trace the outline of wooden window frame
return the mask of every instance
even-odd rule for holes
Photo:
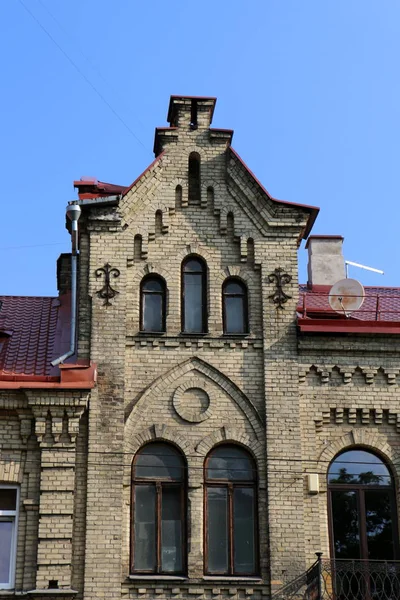
[[[164,278],[156,274],[149,274],[144,277],[141,281],[140,286],[140,332],[143,333],[156,335],[158,334],[162,334],[166,332],[166,303],[167,287]],[[162,297],[161,307],[162,315],[161,314],[162,329],[159,331],[154,331],[148,330],[144,328],[144,294],[154,295],[158,295]],[[144,287],[145,283],[150,280],[157,280],[161,284],[162,288],[161,292],[144,291]]]
[[[248,301],[248,289],[246,283],[238,277],[229,277],[223,282],[222,289],[222,307],[223,327],[223,331],[224,335],[249,335],[249,324]],[[226,298],[229,297],[238,297],[243,298],[243,331],[241,332],[233,333],[227,332],[227,317]],[[225,289],[229,283],[238,283],[242,287],[243,293],[241,294],[237,294],[227,293]]]
[[[203,534],[204,552],[204,571],[205,575],[227,577],[258,577],[260,572],[259,563],[259,546],[258,523],[258,474],[255,460],[248,450],[238,445],[237,446],[246,452],[253,463],[255,475],[253,481],[245,480],[208,479],[207,474],[209,460],[212,456],[214,450],[222,445],[227,446],[233,446],[236,444],[221,444],[218,446],[213,447],[207,456],[204,463],[204,491],[203,495],[204,509],[204,530]],[[255,551],[254,558],[254,572],[235,572],[234,567],[234,521],[233,498],[235,488],[250,488],[254,490],[254,547]],[[214,571],[209,570],[208,565],[208,503],[207,490],[213,487],[226,488],[228,501],[227,505],[228,519],[228,572]]]
[[[20,489],[17,485],[0,484],[0,491],[4,489],[11,489],[16,490],[16,503],[15,510],[0,510],[0,521],[11,521],[13,524],[12,538],[10,548],[10,561],[9,582],[0,582],[0,590],[10,590],[14,589],[15,585],[16,562],[17,556],[18,521],[19,517]]]
[[[181,265],[181,333],[188,336],[204,335],[208,333],[208,308],[207,304],[208,292],[208,270],[206,261],[201,257],[192,253],[191,255],[186,256]],[[201,331],[195,332],[189,332],[185,330],[185,265],[191,260],[196,260],[202,265],[202,271],[198,274],[201,278],[202,292],[202,326]]]
[[[180,450],[174,445],[159,441],[159,443],[172,446],[179,454],[182,460],[182,464],[183,476],[181,482],[170,478],[163,478],[157,477],[151,478],[139,477],[135,477],[135,472],[136,460],[144,446],[137,452],[132,463],[131,476],[131,501],[130,524],[130,573],[133,575],[145,575],[181,576],[185,576],[187,572],[187,519],[186,515],[187,497],[187,478],[186,474],[187,468],[186,462]],[[156,536],[156,566],[155,570],[136,570],[134,563],[135,531],[134,529],[135,499],[135,488],[141,485],[154,486],[156,490],[155,512]],[[180,488],[182,535],[182,570],[174,572],[170,571],[162,571],[161,564],[162,540],[161,523],[162,525],[162,489],[166,487],[173,487]]]
[[[391,510],[392,524],[393,550],[394,556],[392,560],[398,560],[400,556],[397,499],[396,488],[392,470],[388,464],[377,454],[366,448],[360,447],[352,447],[346,449],[338,454],[331,462],[328,469],[327,476],[333,463],[342,455],[349,451],[362,450],[378,458],[387,469],[391,478],[391,485],[359,484],[355,483],[344,484],[327,482],[328,496],[328,517],[330,553],[332,558],[335,558],[335,546],[333,513],[332,498],[332,492],[337,491],[352,491],[356,493],[358,521],[359,543],[360,558],[355,560],[368,560],[368,541],[366,533],[365,491],[385,491],[390,492]]]

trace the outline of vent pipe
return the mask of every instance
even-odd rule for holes
[[[81,212],[80,207],[76,201],[69,203],[66,210],[66,216],[70,219],[72,227],[71,238],[72,245],[71,264],[71,315],[70,338],[70,348],[66,353],[51,362],[51,366],[56,366],[75,354],[76,344],[77,298],[77,267],[78,245],[78,222]]]

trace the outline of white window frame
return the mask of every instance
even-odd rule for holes
[[[0,590],[7,590],[14,589],[15,585],[16,556],[17,552],[17,543],[18,521],[19,511],[20,491],[19,486],[10,484],[11,485],[0,483],[0,491],[4,489],[15,489],[17,493],[16,496],[16,505],[15,510],[0,510],[0,521],[11,521],[13,525],[10,554],[10,561],[9,582],[0,582]]]

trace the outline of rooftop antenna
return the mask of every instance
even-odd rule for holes
[[[378,273],[379,274],[384,275],[384,271],[382,270],[363,265],[358,263],[347,260],[345,260],[346,278],[348,278],[348,269],[349,265],[367,270]]]
[[[346,278],[335,283],[330,289],[328,301],[332,309],[340,314],[344,314],[346,318],[350,317],[352,312],[360,309],[365,299],[365,290],[361,283],[354,279]]]

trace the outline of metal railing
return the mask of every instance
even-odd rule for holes
[[[359,320],[372,321],[400,321],[400,295],[396,294],[367,294],[364,299],[362,306],[358,309],[349,311],[343,310],[343,318],[350,316]],[[300,292],[298,311],[303,318],[316,313],[334,313],[329,304],[329,293],[309,292],[305,290]]]
[[[317,561],[304,573],[272,594],[273,600],[400,600],[400,561],[354,560],[322,559],[321,553],[317,553]]]

